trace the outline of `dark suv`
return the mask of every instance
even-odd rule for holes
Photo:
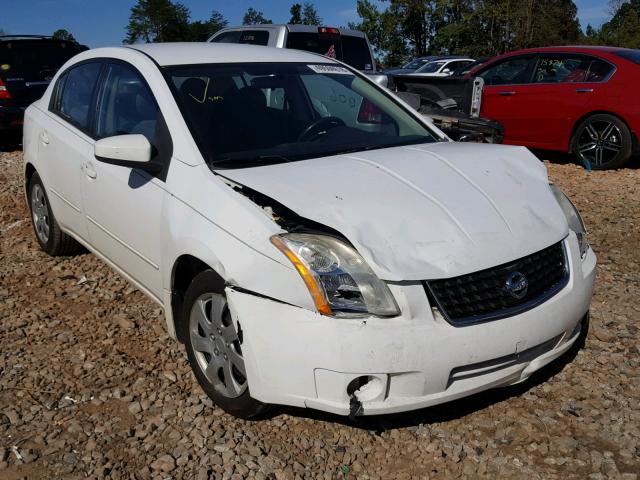
[[[41,97],[50,81],[60,67],[69,59],[78,53],[89,48],[72,41],[55,39],[51,37],[27,35],[0,35],[0,140],[9,136],[17,136],[21,131],[23,120],[24,110],[30,104]]]

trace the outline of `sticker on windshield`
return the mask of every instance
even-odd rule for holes
[[[349,70],[341,66],[335,65],[327,65],[321,64],[323,65],[306,65],[315,72],[322,74],[352,74]]]

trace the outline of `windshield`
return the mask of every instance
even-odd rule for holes
[[[438,71],[445,63],[446,62],[438,61],[436,62],[431,62],[427,63],[423,66],[415,71],[417,72],[415,73],[434,73]]]
[[[395,146],[433,142],[437,140],[429,129],[377,87],[338,64],[253,64],[197,65],[167,68],[167,72],[181,110],[207,162],[214,168],[237,168],[292,161]]]

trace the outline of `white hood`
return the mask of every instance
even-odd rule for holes
[[[302,216],[330,227],[342,233],[357,249],[380,278],[390,281],[417,280],[452,277],[505,263],[543,249],[564,238],[568,233],[567,221],[550,190],[545,167],[526,148],[448,142],[386,149],[260,167],[220,171],[222,175],[272,198]]]

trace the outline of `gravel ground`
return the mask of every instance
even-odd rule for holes
[[[591,330],[584,349],[574,352],[524,385],[489,392],[449,404],[407,414],[363,419],[354,423],[340,417],[294,409],[279,409],[267,420],[255,422],[236,420],[213,406],[198,387],[190,371],[182,347],[167,337],[161,310],[90,254],[53,259],[39,251],[29,223],[21,186],[21,152],[0,153],[0,475],[1,479],[106,478],[278,478],[488,478],[567,479],[636,478],[640,472],[640,381],[638,332],[640,315],[640,169],[588,173],[572,164],[547,164],[553,180],[577,202],[591,231],[590,239],[599,257],[598,282],[592,308]]]

